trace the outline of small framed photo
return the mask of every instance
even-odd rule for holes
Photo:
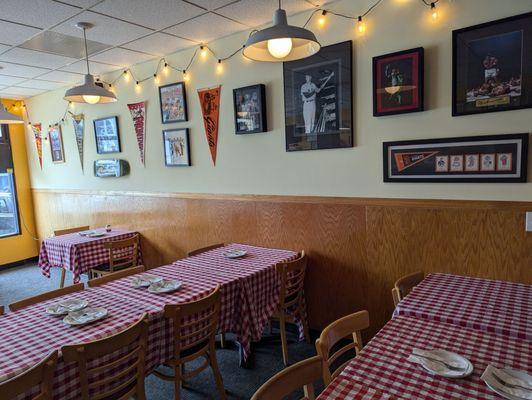
[[[181,129],[163,130],[163,140],[165,163],[166,166],[191,166],[189,136],[188,128]]]
[[[435,156],[435,171],[438,172],[448,172],[449,170],[449,156]]]
[[[121,152],[121,147],[119,134],[118,117],[113,115],[112,117],[108,117],[94,120],[93,122],[95,134],[97,153],[100,154],[116,153]]]
[[[243,134],[265,132],[267,131],[266,102],[265,95],[265,85],[260,84],[234,89],[233,94],[235,118],[235,128],[236,134]]]
[[[54,125],[49,128],[48,134],[50,143],[51,157],[53,163],[64,163],[65,161],[64,149],[61,129],[60,125]]]
[[[159,96],[160,102],[161,120],[163,124],[178,122],[183,122],[188,120],[187,112],[185,82],[178,82],[159,87]]]
[[[463,164],[464,156],[462,155],[450,155],[450,161],[449,170],[452,172],[462,172],[464,169]]]
[[[499,171],[511,171],[512,169],[512,153],[498,153],[497,155],[497,159],[496,170]]]
[[[424,82],[423,76],[424,72],[424,49],[421,47],[388,54],[373,58],[373,116],[382,116],[415,112],[424,111],[424,90],[423,86]]]
[[[480,158],[479,154],[465,154],[465,162],[464,169],[466,172],[470,172],[479,171],[479,167],[480,161],[479,163]]]
[[[494,153],[491,153],[487,154],[481,154],[480,159],[481,157],[480,171],[495,171],[495,155]]]

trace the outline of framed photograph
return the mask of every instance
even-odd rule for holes
[[[189,136],[188,127],[183,129],[163,130],[163,139],[165,163],[166,166],[191,166]]]
[[[121,147],[119,133],[118,120],[117,116],[113,116],[94,120],[93,120],[96,141],[97,153],[100,154],[116,153],[121,152]]]
[[[185,82],[178,82],[159,87],[159,93],[161,116],[161,120],[163,124],[187,121],[187,112]]]
[[[424,88],[423,84],[424,80],[424,49],[421,47],[388,54],[373,58],[373,116],[382,116],[415,112],[424,111]]]
[[[523,183],[527,182],[528,134],[506,134],[500,135],[480,136],[388,142],[383,142],[383,173],[385,182],[519,182]]]
[[[106,178],[109,177],[120,177],[129,174],[129,165],[126,160],[116,159],[101,159],[94,161],[94,173],[96,177]]]
[[[61,129],[60,125],[55,125],[50,127],[48,133],[50,145],[51,155],[53,163],[64,163],[65,161],[64,149]]]
[[[453,94],[452,115],[456,116],[528,108],[532,107],[532,12],[453,31]]]
[[[260,84],[239,88],[233,90],[233,94],[235,118],[235,128],[236,134],[243,134],[265,132],[267,131],[266,102],[265,95],[265,85]]]
[[[353,132],[352,115],[353,111],[352,96],[352,41],[348,41],[324,47],[316,54],[301,60],[283,62],[286,147],[286,151],[317,150],[321,149],[344,148],[353,147]]]

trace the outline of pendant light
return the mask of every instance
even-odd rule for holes
[[[83,30],[84,41],[85,45],[85,50],[87,69],[87,73],[85,76],[85,81],[83,85],[77,86],[66,91],[64,98],[65,100],[77,103],[99,104],[106,103],[116,102],[117,99],[114,93],[96,84],[94,80],[94,76],[90,74],[87,45],[86,30],[92,28],[92,24],[84,22],[79,22],[75,26]]]
[[[19,116],[8,112],[0,100],[0,124],[21,124],[24,122],[22,117]]]
[[[281,0],[279,0],[279,8],[273,13],[273,26],[253,33],[248,39],[243,50],[244,56],[255,61],[265,61],[274,62],[291,61],[305,58],[313,55],[319,51],[321,47],[315,36],[311,31],[304,28],[288,25],[286,11],[281,8]]]

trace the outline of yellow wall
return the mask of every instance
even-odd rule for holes
[[[33,238],[35,229],[32,199],[30,189],[30,180],[25,135],[25,124],[9,125],[9,130],[13,156],[15,176],[19,210],[21,218],[20,223],[21,235],[13,236],[5,238],[0,238],[0,266],[6,264],[34,257],[38,255],[38,248],[37,243]],[[4,105],[11,105],[15,101],[3,100]],[[20,114],[22,110],[9,110],[16,114]],[[24,227],[24,222],[27,228]]]

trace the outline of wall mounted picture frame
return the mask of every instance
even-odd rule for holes
[[[522,134],[508,134],[417,140],[383,142],[383,170],[384,182],[513,182],[527,183],[528,151],[529,133]]]
[[[109,117],[97,119],[93,121],[96,143],[97,153],[102,154],[117,153],[121,152],[121,146],[119,130],[118,117],[116,116]]]
[[[188,113],[186,99],[186,90],[184,82],[177,82],[159,87],[159,94],[161,117],[161,122],[164,124],[179,122],[184,122],[188,120]]]
[[[100,159],[94,161],[94,175],[101,178],[116,177],[120,177],[124,176],[128,174],[130,169],[129,164],[126,160],[118,159]]]
[[[532,107],[532,12],[530,12],[453,31],[453,82],[452,115],[457,116],[528,108]]]
[[[265,84],[258,84],[239,88],[233,90],[233,98],[235,118],[235,134],[245,134],[265,132],[267,131]]]
[[[165,164],[167,167],[186,166],[191,166],[189,134],[188,127],[181,129],[177,129],[163,130],[163,143]]]
[[[424,49],[421,47],[382,55],[373,58],[373,114],[375,117],[424,111]]]
[[[314,55],[301,60],[283,62],[286,151],[314,150],[353,147],[353,110],[352,87],[352,41],[347,41],[322,47],[320,51]]]
[[[52,161],[54,163],[65,163],[65,158],[63,141],[61,127],[60,125],[54,125],[49,128],[48,134]]]

